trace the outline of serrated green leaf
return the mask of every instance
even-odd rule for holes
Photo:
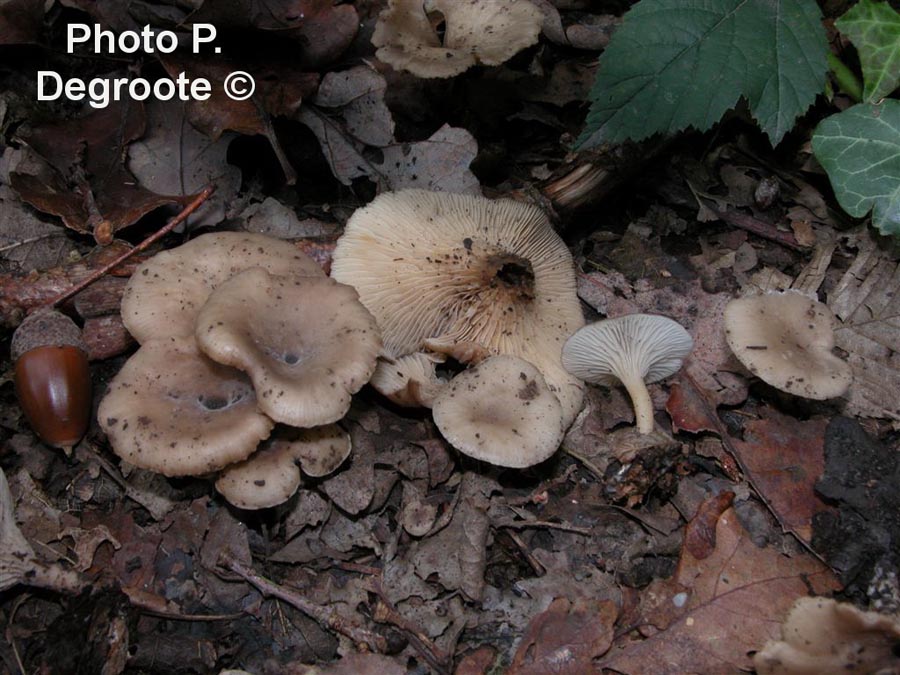
[[[876,103],[900,86],[900,14],[886,2],[876,2],[872,0],[862,0],[835,22],[836,27],[851,40],[858,53],[864,77],[864,98],[866,102]]]
[[[900,235],[900,101],[888,99],[881,104],[858,104],[838,114],[832,115],[819,124],[812,138],[813,153],[826,171],[841,207],[852,216],[862,217],[872,210],[872,223],[884,234]]]
[[[825,84],[827,41],[815,0],[641,0],[629,11],[601,57],[586,128],[578,143],[585,147],[628,139],[639,140],[658,132],[673,133],[689,127],[707,130],[744,96],[763,130],[776,145],[823,89]]]

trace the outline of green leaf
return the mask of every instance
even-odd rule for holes
[[[821,122],[813,135],[812,144],[814,155],[827,172],[840,206],[852,216],[862,217],[872,210],[872,223],[884,234],[900,235],[900,101],[888,99],[881,104],[858,104]]]
[[[836,27],[851,40],[859,55],[864,77],[864,101],[875,103],[891,93],[900,85],[900,14],[886,2],[876,2],[872,0],[862,0],[835,22]]]
[[[815,0],[641,0],[630,10],[601,57],[597,80],[591,93],[592,105],[579,144],[588,147],[604,142],[620,142],[626,139],[640,140],[658,132],[673,133],[691,126],[706,131],[744,96],[763,130],[776,145],[825,85],[827,41]]]

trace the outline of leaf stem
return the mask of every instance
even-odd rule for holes
[[[863,95],[863,90],[861,82],[854,72],[835,54],[829,51],[827,58],[828,62],[839,88],[856,102],[862,101]]]

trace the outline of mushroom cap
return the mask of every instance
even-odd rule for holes
[[[488,65],[499,65],[523,49],[537,42],[544,18],[540,9],[527,0],[478,0],[463,2],[456,0],[390,0],[388,8],[380,13],[371,42],[377,48],[376,57],[399,70],[406,70],[421,78],[453,77],[479,62]],[[438,37],[428,12],[441,15],[444,23],[443,39]]]
[[[491,200],[476,196],[413,190],[384,193],[353,214],[336,246],[331,276],[358,289],[361,302],[372,312],[381,328],[387,354],[396,357],[420,351],[424,343],[458,357],[452,345],[481,346],[486,353],[516,355],[538,367],[561,402],[567,426],[574,418],[582,403],[582,383],[565,372],[559,359],[565,339],[585,323],[577,295],[573,260],[568,250],[541,210],[532,205],[505,199]]]
[[[372,387],[398,405],[405,407],[432,407],[435,398],[448,382],[436,374],[436,365],[445,361],[444,355],[421,352],[410,354],[392,359],[388,358],[379,361],[375,371],[369,383]]]
[[[645,382],[650,383],[658,381],[674,373],[681,368],[684,359],[692,349],[693,341],[689,333],[677,322],[667,317],[647,314],[633,314],[596,322],[583,327],[571,336],[563,348],[562,363],[568,372],[588,382],[613,386],[636,375]]]
[[[98,420],[116,453],[131,464],[169,476],[201,475],[245,459],[255,451],[259,441],[267,437],[274,423],[258,409],[256,395],[250,381],[243,372],[219,364],[204,356],[196,347],[193,338],[168,338],[148,341],[128,360],[111,382],[98,410]]]
[[[896,672],[897,657],[894,648],[900,637],[900,617],[858,610],[854,605],[820,597],[803,597],[796,601],[783,624],[781,641],[770,641],[753,656],[755,670],[761,675],[791,675],[829,673],[883,673]]]
[[[252,268],[238,274],[216,287],[196,317],[196,337],[198,345],[210,358],[248,373],[256,390],[260,409],[276,421],[299,427],[311,427],[336,422],[349,410],[352,395],[369,381],[382,348],[379,331],[374,318],[359,301],[356,290],[326,277],[275,276],[260,268]]]
[[[257,451],[247,459],[227,467],[220,473],[215,485],[217,490],[233,505],[243,509],[259,509],[272,507],[287,501],[302,484],[300,465],[308,475],[316,477],[327,475],[335,470],[350,454],[351,442],[349,434],[335,424],[309,429],[284,429],[263,443]]]
[[[434,421],[445,438],[463,454],[497,465],[514,468],[525,468],[546,460],[558,449],[563,437],[562,409],[558,400],[548,387],[542,373],[531,364],[515,356],[499,355],[490,357],[456,376],[439,394],[433,405]]]
[[[725,335],[729,346],[740,362],[752,373],[775,388],[802,397],[821,400],[839,396],[846,392],[852,381],[852,369],[847,363],[833,354],[835,317],[827,306],[796,291],[787,291],[734,299],[726,306],[724,316]]]
[[[178,247],[160,252],[139,266],[128,281],[122,298],[121,313],[124,325],[140,344],[154,338],[174,336],[184,337],[193,335],[196,314],[214,288],[235,274],[251,267],[260,267],[274,274],[323,277],[324,273],[316,262],[286,241],[261,234],[223,231],[202,235]]]

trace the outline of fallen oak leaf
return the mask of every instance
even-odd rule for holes
[[[772,548],[758,548],[741,525],[734,510],[729,507],[719,518],[715,530],[716,544],[712,555],[698,560],[687,548],[683,548],[676,573],[671,579],[652,583],[644,592],[644,621],[660,631],[640,642],[624,642],[597,665],[623,673],[652,672],[657,675],[676,675],[688,672],[714,673],[752,670],[752,663],[748,654],[770,639],[780,638],[778,621],[785,616],[796,599],[814,593],[825,593],[841,588],[832,571],[804,552],[788,557]]]

